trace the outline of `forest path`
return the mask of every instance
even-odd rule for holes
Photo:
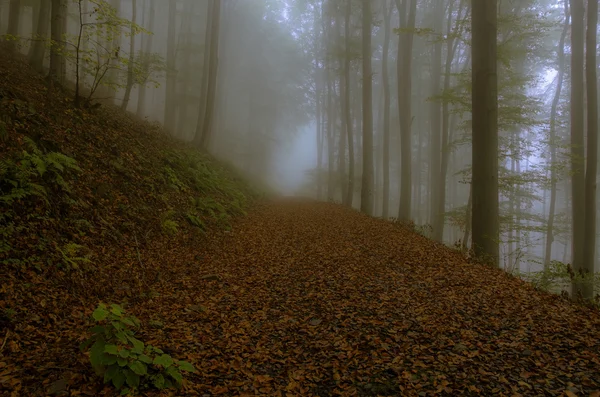
[[[338,205],[295,199],[286,199],[259,206],[237,224],[233,231],[214,240],[198,268],[178,277],[178,284],[170,295],[166,293],[138,309],[150,312],[162,307],[171,348],[194,362],[200,372],[190,376],[191,386],[201,393],[235,395],[349,395],[428,395],[432,393],[500,395],[587,395],[600,389],[600,314],[557,297],[536,291],[529,285],[498,270],[466,263],[460,254],[386,221],[374,219]],[[219,279],[204,278],[206,274],[217,274]]]

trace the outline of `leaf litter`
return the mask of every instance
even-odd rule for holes
[[[112,146],[124,150],[144,144],[144,152],[166,143],[143,130],[148,125],[117,117],[109,123],[85,112],[81,117],[90,127],[69,131],[71,109],[61,100],[46,101],[42,81],[24,73],[25,68],[0,65],[4,98],[11,107],[19,97],[37,105],[35,113],[20,121],[19,128],[29,131],[36,119],[43,138],[72,154],[88,152],[79,158],[86,171],[76,189],[81,199],[96,202],[89,218],[111,230],[127,220],[139,238],[130,230],[120,231],[121,238],[109,238],[103,233],[93,233],[79,241],[97,253],[92,272],[69,276],[60,271],[52,273],[4,267],[0,273],[0,327],[0,394],[16,396],[33,395],[111,396],[117,393],[100,381],[77,346],[87,337],[89,318],[98,301],[121,303],[144,324],[139,337],[178,359],[190,361],[199,371],[188,375],[177,395],[360,396],[407,395],[600,396],[600,313],[539,290],[503,271],[467,262],[461,254],[403,228],[334,204],[297,199],[260,202],[245,216],[234,221],[231,231],[220,231],[215,227],[202,236],[187,228],[174,237],[156,233],[146,242],[141,232],[161,228],[150,214],[166,210],[164,203],[148,193],[153,164],[149,161],[132,174],[135,180],[120,191],[114,189],[121,184],[105,159]],[[88,186],[106,184],[111,201],[104,202]],[[169,199],[171,206],[184,205],[189,197],[181,193]],[[118,211],[119,204],[137,208],[136,218]],[[40,235],[55,236],[62,225],[50,224]],[[35,236],[20,237],[20,244],[27,248]],[[16,311],[12,319],[6,318],[9,309]],[[145,396],[166,395],[151,390]],[[149,208],[142,211],[138,203],[145,202]]]

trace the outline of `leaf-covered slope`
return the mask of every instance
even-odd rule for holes
[[[80,311],[92,308],[102,299],[117,301],[137,299],[151,290],[151,286],[170,271],[172,255],[190,251],[187,247],[201,248],[207,242],[207,235],[230,228],[235,217],[242,214],[258,196],[229,166],[171,139],[156,125],[140,120],[115,108],[105,106],[91,111],[73,108],[71,94],[49,89],[43,77],[33,72],[23,60],[9,57],[3,49],[0,64],[0,336],[0,392],[17,388],[27,371],[24,362],[33,362],[37,372],[29,375],[37,383],[47,375],[41,362],[56,362],[82,357],[75,349],[79,338],[84,336],[87,317]]]

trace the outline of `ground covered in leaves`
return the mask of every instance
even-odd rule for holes
[[[198,372],[188,375],[178,395],[358,396],[399,395],[600,396],[600,313],[552,295],[534,290],[530,285],[499,270],[469,263],[460,254],[395,224],[371,218],[338,205],[291,198],[261,201],[232,174],[207,156],[185,150],[182,145],[165,137],[158,127],[140,122],[109,108],[89,112],[71,108],[67,94],[47,92],[43,79],[31,73],[21,61],[1,58],[0,63],[0,235],[0,394],[13,396],[64,395],[110,396],[119,394],[96,376],[78,345],[89,336],[90,315],[99,302],[119,303],[143,322],[138,338],[196,366]],[[65,159],[52,153],[60,153],[76,160],[78,169],[59,170]],[[169,395],[169,392],[143,391],[146,396]]]
[[[600,389],[600,314],[553,295],[536,291],[526,283],[497,270],[467,263],[461,255],[400,227],[333,204],[288,199],[257,206],[228,233],[213,234],[205,250],[165,251],[169,273],[152,287],[152,298],[129,299],[130,309],[146,324],[161,324],[157,327],[145,326],[141,335],[148,341],[197,366],[199,373],[189,376],[181,395],[375,395],[596,395]],[[21,335],[21,352],[9,353],[3,360],[19,359],[21,382],[30,392],[40,387],[39,379],[68,378],[69,389],[92,395],[111,395],[92,374],[76,345],[83,332],[83,313],[88,314],[92,308],[79,305],[45,317],[38,328],[29,327],[29,335]]]

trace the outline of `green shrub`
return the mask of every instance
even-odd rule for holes
[[[63,173],[70,171],[81,171],[74,159],[58,152],[51,152],[44,154],[31,139],[25,138],[29,151],[25,150],[17,159],[0,160],[0,205],[12,205],[21,200],[34,196],[40,198],[48,204],[48,188],[62,190],[70,193],[70,186],[63,177]]]
[[[93,313],[93,318],[99,324],[89,330],[94,334],[79,346],[82,351],[89,350],[89,357],[91,365],[99,376],[103,376],[104,383],[111,383],[123,395],[137,391],[143,388],[149,388],[166,389],[181,386],[183,378],[182,372],[195,372],[194,366],[188,362],[176,360],[161,350],[151,345],[147,345],[135,337],[134,329],[139,328],[141,322],[133,316],[127,316],[124,310],[117,304],[108,305],[100,303]]]
[[[191,225],[197,227],[203,231],[207,230],[206,229],[206,225],[205,224],[196,214],[188,212],[185,215],[186,218]]]

